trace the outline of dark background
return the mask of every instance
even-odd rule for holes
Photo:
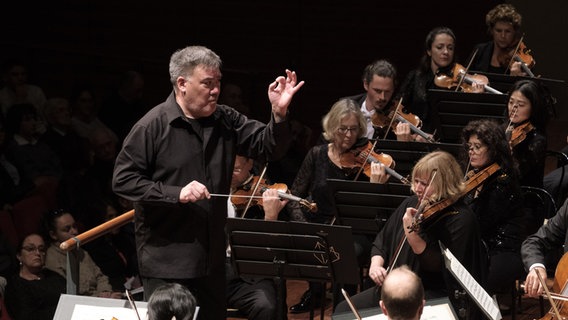
[[[146,82],[144,100],[149,107],[164,100],[171,90],[168,74],[169,57],[176,49],[197,44],[211,48],[223,58],[223,82],[237,82],[244,89],[246,103],[253,109],[253,117],[263,121],[267,121],[270,109],[266,95],[267,85],[286,68],[293,69],[306,84],[296,97],[291,108],[291,115],[319,132],[321,118],[337,98],[362,92],[361,74],[365,65],[379,58],[387,58],[398,68],[400,82],[408,71],[416,67],[423,52],[423,42],[428,31],[437,26],[446,26],[453,29],[458,39],[456,48],[458,61],[465,66],[474,45],[489,40],[485,24],[485,14],[500,1],[300,1],[211,0],[207,1],[98,1],[62,0],[33,4],[20,1],[5,12],[1,20],[3,34],[0,38],[0,51],[3,59],[17,57],[29,63],[30,83],[41,85],[48,97],[67,96],[75,82],[88,82],[93,84],[101,100],[116,83],[118,76],[127,69],[135,69],[143,74]],[[533,1],[512,1],[523,16],[523,29],[527,46],[531,49],[537,63],[533,71],[543,77],[565,80],[568,67],[563,59],[568,56],[564,40],[568,22],[562,16],[568,9],[564,2],[557,2],[546,9]],[[557,107],[559,118],[564,114],[563,105],[567,90],[564,86],[554,89],[559,101]]]

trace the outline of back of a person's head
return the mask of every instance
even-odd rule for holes
[[[389,319],[398,320],[418,319],[420,317],[424,303],[424,289],[420,278],[406,266],[402,266],[392,271],[386,278],[381,290],[381,307],[385,309]]]
[[[169,283],[160,286],[153,292],[148,301],[147,309],[148,311],[148,320],[170,320],[174,318],[177,320],[191,320],[195,311],[196,305],[196,301],[191,292],[185,287],[176,283]]]

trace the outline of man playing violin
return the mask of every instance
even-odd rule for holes
[[[230,250],[228,250],[227,258],[225,266],[227,279],[227,304],[229,308],[236,308],[249,319],[275,319],[277,307],[276,304],[276,288],[273,279],[240,277],[235,271],[230,260]],[[279,212],[284,208],[288,200],[278,198],[278,191],[274,189],[267,189],[262,195],[262,208],[257,205],[252,207],[260,218],[263,215],[265,220],[277,220]],[[253,160],[246,157],[237,155],[235,161],[231,183],[231,189],[234,190],[246,183],[254,176],[251,171],[253,167]],[[228,216],[233,217],[238,216],[234,206],[229,199],[228,204]]]
[[[366,290],[352,297],[353,302],[357,308],[376,308],[380,299],[380,289],[389,271],[398,266],[405,265],[420,276],[423,282],[427,299],[445,296],[449,296],[456,308],[461,308],[462,301],[457,301],[454,296],[454,290],[461,289],[445,269],[438,242],[439,240],[448,248],[473,276],[478,282],[482,283],[486,267],[486,255],[481,240],[479,228],[475,217],[470,208],[460,200],[464,190],[463,173],[456,159],[447,152],[437,151],[428,154],[421,158],[413,168],[411,189],[415,194],[407,198],[393,213],[375,239],[372,250],[369,276],[377,286]],[[439,203],[445,199],[449,199],[445,207],[441,207],[434,212],[428,210],[431,204]],[[423,219],[417,231],[411,230],[421,212],[430,214]],[[337,313],[349,311],[347,303],[341,302],[336,309]],[[474,308],[465,308],[473,311]]]
[[[519,35],[522,21],[522,17],[511,4],[499,4],[488,12],[486,16],[486,23],[488,31],[492,38],[489,42],[478,44],[475,48],[477,52],[470,69],[475,71],[479,71],[500,74],[506,73],[510,59],[502,58],[506,56],[511,57],[510,52],[516,48],[519,39]],[[513,62],[510,67],[510,74],[516,76],[522,76],[526,75],[521,68],[521,62]],[[503,66],[502,60],[507,60]]]

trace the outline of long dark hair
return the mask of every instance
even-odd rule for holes
[[[446,34],[453,38],[455,46],[456,41],[456,37],[454,33],[450,28],[446,27],[436,27],[430,31],[426,37],[424,45],[424,52],[420,62],[419,69],[420,73],[426,74],[431,71],[431,58],[427,53],[431,48],[434,41],[437,35],[442,34]],[[455,61],[455,50],[454,52],[453,61]]]
[[[548,88],[538,81],[528,80],[522,80],[515,82],[509,91],[508,97],[510,98],[513,92],[518,91],[526,97],[531,102],[531,112],[529,120],[533,126],[534,126],[540,131],[544,133],[546,132],[546,126],[548,121],[553,113],[554,98],[550,94]]]

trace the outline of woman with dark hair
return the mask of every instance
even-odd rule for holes
[[[462,131],[462,136],[467,156],[464,164],[471,170],[465,176],[469,177],[473,174],[485,169],[490,173],[494,171],[478,188],[465,197],[465,201],[469,204],[479,220],[482,237],[488,250],[489,266],[486,290],[491,294],[502,293],[509,293],[515,280],[520,278],[524,273],[520,255],[520,246],[526,235],[522,196],[517,171],[503,127],[491,120],[477,120],[469,123]]]
[[[29,320],[43,319],[52,320],[61,294],[66,292],[66,283],[64,278],[58,274],[48,269],[44,269],[47,248],[43,239],[39,234],[30,234],[23,239],[18,246],[16,256],[20,265],[19,272],[11,277],[8,281],[5,297],[6,306],[11,317],[16,320],[20,320],[31,319]]]
[[[552,106],[552,99],[547,89],[540,82],[529,80],[520,80],[515,83],[509,92],[507,127],[507,132],[513,154],[513,158],[517,161],[520,175],[519,179],[522,186],[530,186],[542,188],[543,184],[546,150],[547,150],[546,127]]]

